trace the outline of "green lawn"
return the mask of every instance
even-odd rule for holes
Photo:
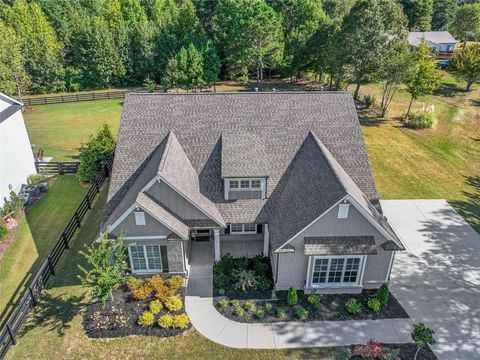
[[[90,135],[94,134],[96,131],[104,122],[112,126],[112,132],[116,135],[118,131],[123,102],[119,99],[105,100],[60,104],[36,106],[28,109],[24,116],[31,144],[36,144],[35,150],[44,149],[44,156],[51,157],[58,161],[70,161],[77,160],[78,150],[82,142],[87,141]]]
[[[11,309],[9,301],[12,296],[18,301],[18,295],[23,293],[25,284],[29,283],[34,272],[52,248],[76,209],[88,190],[80,186],[77,177],[65,175],[52,179],[50,191],[42,197],[38,203],[34,205],[18,228],[13,243],[0,261],[0,311],[2,315]]]
[[[158,337],[132,336],[117,339],[93,340],[87,337],[82,326],[82,310],[90,300],[87,289],[79,284],[77,263],[83,263],[83,259],[78,253],[85,243],[91,243],[97,232],[103,213],[107,191],[104,189],[77,236],[72,242],[73,246],[65,255],[57,269],[57,274],[50,283],[41,301],[18,336],[18,344],[9,351],[6,359],[49,359],[53,360],[74,359],[213,359],[229,360],[242,359],[283,359],[287,360],[304,359],[347,359],[347,348],[327,348],[284,350],[238,350],[225,347],[210,341],[192,329],[182,336],[164,339]]]

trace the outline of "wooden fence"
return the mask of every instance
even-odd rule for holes
[[[84,93],[52,96],[24,98],[20,100],[25,106],[42,105],[53,104],[74,102],[87,101],[99,100],[112,99],[123,99],[128,91],[123,90],[121,91],[105,92],[93,93]]]
[[[81,223],[88,211],[92,206],[94,200],[100,192],[101,187],[111,171],[113,163],[113,153],[103,166],[102,172],[98,173],[90,189],[70,220],[62,234],[48,256],[43,262],[33,279],[28,288],[23,294],[15,308],[0,327],[0,359],[3,359],[10,347],[16,344],[16,336],[24,323],[31,309],[36,306],[38,301],[41,296],[41,292],[50,278],[55,275],[55,268],[64,252],[69,248],[69,244],[77,229],[81,227]]]
[[[47,175],[56,174],[62,175],[65,174],[73,174],[78,172],[79,162],[40,162],[36,161],[35,164],[36,169],[38,173],[49,174]]]

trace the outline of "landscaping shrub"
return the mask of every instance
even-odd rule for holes
[[[240,317],[244,315],[244,311],[245,311],[242,307],[238,306],[236,306],[233,311],[233,312],[235,315]]]
[[[138,324],[139,325],[143,327],[149,327],[153,325],[154,323],[154,314],[148,311],[145,311],[139,318],[137,322]]]
[[[265,303],[264,306],[265,310],[269,312],[273,309],[273,307],[272,303]]]
[[[253,267],[255,272],[259,275],[266,275],[268,271],[268,265],[264,262],[263,255],[257,255],[252,259],[253,263]]]
[[[280,307],[276,309],[276,316],[281,319],[284,319],[286,317],[287,313],[285,309],[281,307]]]
[[[290,287],[288,291],[287,300],[287,304],[291,306],[293,306],[297,304],[298,302],[298,296],[296,288]]]
[[[165,303],[166,308],[171,311],[180,311],[183,305],[181,298],[178,296],[170,296]]]
[[[176,290],[180,288],[184,287],[184,279],[182,276],[178,275],[173,275],[175,276],[170,277],[167,281],[169,287]]]
[[[233,300],[231,300],[231,305],[234,306],[235,306],[235,307],[240,305],[240,301],[235,299]]]
[[[265,276],[259,276],[257,279],[257,285],[259,289],[264,291],[270,289],[271,287],[271,281]]]
[[[147,283],[143,283],[143,284],[136,288],[131,291],[133,297],[137,300],[143,300],[151,296],[153,290],[149,284]]]
[[[376,313],[380,311],[381,306],[381,302],[375,297],[373,297],[368,300],[367,305],[372,311]]]
[[[9,199],[5,201],[5,202],[2,209],[1,215],[4,216],[8,214],[13,212],[13,217],[17,219],[24,207],[24,203],[14,191],[11,191],[9,195]]]
[[[363,100],[364,106],[367,108],[372,108],[374,107],[376,102],[376,98],[374,96],[370,95],[366,95]]]
[[[229,303],[228,299],[224,298],[222,298],[222,299],[218,301],[218,304],[217,302],[218,307],[223,308],[224,308],[228,307]]]
[[[97,131],[96,136],[90,136],[90,138],[86,143],[81,145],[79,156],[80,164],[78,170],[78,176],[81,182],[92,182],[95,178],[97,165],[106,160],[114,150],[116,145],[116,142],[108,124],[103,124]]]
[[[245,302],[244,306],[245,310],[252,312],[254,312],[256,310],[256,306],[254,302],[251,300],[249,300]]]
[[[354,298],[350,298],[345,304],[346,309],[348,313],[353,314],[358,314],[362,313],[362,305]]]
[[[381,287],[377,290],[376,295],[376,297],[380,302],[382,305],[386,305],[388,302],[389,296],[389,292],[388,283],[385,283],[381,285]]]
[[[144,284],[144,282],[142,279],[134,277],[135,276],[128,276],[126,280],[126,284],[128,288],[131,292],[135,289],[139,288],[140,286]]]
[[[168,315],[168,314],[160,317],[158,321],[158,325],[162,328],[169,328],[173,327],[174,320],[172,315]]]
[[[0,243],[7,237],[8,233],[8,229],[7,229],[5,220],[2,218],[0,218]]]
[[[175,295],[175,290],[172,289],[165,285],[162,286],[156,289],[155,297],[164,303],[171,297]]]
[[[150,302],[149,307],[151,313],[155,315],[159,313],[163,308],[163,307],[162,303],[158,300],[154,300]]]
[[[181,329],[185,329],[188,325],[190,322],[188,317],[185,313],[179,315],[173,316],[173,327]]]
[[[230,284],[231,280],[231,277],[227,275],[222,273],[217,273],[219,274],[215,274],[214,279],[215,285],[222,288]]]
[[[319,309],[323,307],[323,305],[321,301],[320,296],[316,294],[310,294],[307,298],[307,300],[311,306],[315,308],[315,309]]]
[[[158,291],[158,289],[162,288],[165,284],[165,282],[163,278],[158,274],[154,275],[147,280],[148,284],[154,291]]]
[[[309,312],[308,314],[308,311],[306,309],[299,305],[295,307],[295,313],[298,318],[298,319],[303,321],[307,320]]]
[[[235,289],[240,290],[241,290],[246,293],[250,288],[257,288],[258,283],[257,276],[256,276],[254,271],[248,270],[244,270],[240,271],[237,271],[235,274],[236,281],[235,284]]]
[[[260,319],[263,319],[265,316],[265,310],[261,308],[257,308],[255,312],[255,316]]]
[[[432,128],[436,121],[436,119],[433,113],[424,111],[426,112],[415,113],[411,113],[408,115],[404,114],[401,118],[404,123],[406,127],[413,129],[419,129]]]

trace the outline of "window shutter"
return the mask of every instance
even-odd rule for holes
[[[163,272],[169,272],[168,261],[168,259],[167,246],[160,246],[161,257]]]
[[[257,234],[261,234],[263,231],[263,224],[257,224],[257,228],[256,230]]]
[[[230,234],[230,225],[227,225],[226,229],[225,227],[225,233],[226,235]]]

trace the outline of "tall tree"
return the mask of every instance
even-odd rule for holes
[[[188,47],[182,47],[177,55],[173,58],[169,60],[165,74],[162,80],[164,87],[167,89],[174,87],[180,87],[190,91],[204,84],[203,59],[202,55],[191,42]]]
[[[476,82],[480,82],[480,44],[474,44],[467,47],[462,51],[456,52],[453,59],[453,67],[460,76],[467,82],[466,91],[470,91],[472,85]]]
[[[64,86],[63,75],[64,77],[64,70],[62,62],[62,47],[56,36],[54,29],[48,21],[39,5],[35,2],[29,3],[25,0],[17,0],[10,6],[5,6],[2,11],[6,24],[15,30],[23,53],[25,58],[25,68],[31,80],[30,90],[34,93],[40,93],[63,90]]]
[[[320,2],[316,0],[282,0],[273,3],[274,8],[283,15],[283,26],[285,37],[284,65],[288,72],[292,76],[297,76],[300,68],[305,62],[307,55],[307,51],[306,44],[308,40],[319,26],[326,21],[327,17],[323,11]]]
[[[431,29],[433,10],[433,0],[400,0],[401,3],[404,9],[404,11],[408,19],[408,26],[410,31],[428,31]]]
[[[377,73],[379,68],[381,59],[384,52],[387,39],[379,4],[378,0],[359,0],[353,7],[350,12],[345,18],[341,30],[341,40],[339,44],[344,54],[345,61],[352,67],[352,79],[356,86],[354,96],[357,100],[358,98],[361,85],[372,81]]]
[[[411,96],[411,97],[406,115],[410,114],[412,103],[421,96],[431,94],[439,85],[442,74],[438,69],[436,60],[432,57],[431,52],[425,42],[422,42],[414,52],[412,60],[412,67],[405,81],[406,90]]]
[[[256,74],[257,84],[262,85],[264,69],[278,66],[282,60],[284,47],[281,16],[263,0],[220,0],[215,11],[214,22],[217,44],[223,55],[228,75],[232,77],[247,78],[249,71],[254,70]]]
[[[146,21],[140,21],[129,28],[129,34],[128,53],[127,62],[125,66],[126,70],[126,82],[132,85],[141,84],[146,79],[150,79],[154,78],[153,45],[153,40],[154,32],[152,24]]]
[[[463,47],[465,50],[467,40],[471,39],[472,40],[480,38],[480,3],[473,3],[464,5],[458,8],[455,18],[452,24],[452,31],[457,37],[463,41]]]
[[[447,30],[454,19],[458,8],[458,0],[437,0],[433,2],[432,30],[436,31]]]
[[[221,65],[220,60],[217,53],[214,45],[212,41],[208,40],[203,49],[201,50],[203,59],[203,65],[204,69],[203,70],[204,74],[203,76],[205,85],[209,86],[213,84],[214,88],[214,91],[216,91],[215,84],[218,80]]]
[[[18,95],[20,98],[22,93],[26,90],[28,83],[28,77],[24,68],[25,60],[20,44],[20,42],[14,30],[6,25],[0,19],[0,92],[4,92],[8,95]]]
[[[326,14],[333,22],[340,23],[343,19],[350,11],[356,1],[357,0],[323,0],[321,3],[322,7]]]

